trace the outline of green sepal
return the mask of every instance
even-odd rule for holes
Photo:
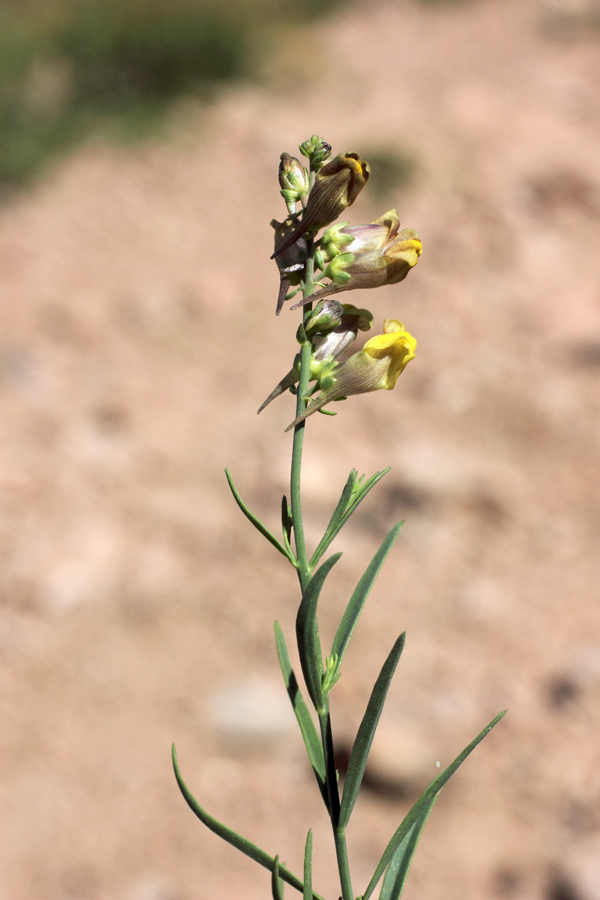
[[[352,748],[343,790],[338,828],[340,832],[344,831],[348,823],[359,792],[372,743],[390,685],[405,643],[405,632],[396,641],[383,666],[374,687]]]
[[[342,285],[346,283],[351,280],[351,275],[344,271],[339,271],[335,273],[335,278],[333,279],[333,283]],[[326,271],[324,274],[327,275]]]
[[[304,882],[304,887],[303,900],[311,900],[312,896],[312,857],[313,839],[311,828],[308,832],[305,847],[303,876]]]
[[[364,900],[369,899],[383,874],[400,846],[413,827],[421,818],[425,811],[454,773],[475,748],[507,712],[505,710],[498,715],[491,722],[428,787],[406,816],[388,844],[379,862],[372,878],[364,894]]]
[[[172,748],[172,757],[175,776],[183,796],[191,810],[212,832],[273,873],[275,859],[256,845],[221,823],[205,811],[190,792],[182,777],[178,764],[175,744]],[[284,866],[279,865],[279,874],[284,881],[303,894],[303,882],[292,873]],[[321,896],[313,891],[313,900],[324,900]]]
[[[366,481],[364,481],[364,476],[358,477],[358,472],[353,469],[348,478],[339,501],[330,520],[324,535],[310,560],[310,567],[314,568],[343,526],[370,491],[390,470],[390,466],[381,472],[377,472]]]
[[[271,886],[272,892],[273,900],[284,900],[284,885],[279,873],[279,856],[277,855],[274,860],[274,864],[272,872]]]
[[[338,414],[337,413],[331,410],[319,409],[317,412],[324,415],[329,416],[335,416]]]
[[[314,722],[303,698],[292,668],[285,638],[278,622],[274,622],[276,644],[279,662],[283,676],[286,689],[301,732],[305,747],[322,796],[327,806],[328,804],[325,773],[325,764],[322,745]]]
[[[385,875],[379,900],[399,900],[403,892],[409,869],[423,829],[437,798],[435,796],[426,807],[405,837],[392,858]]]
[[[343,615],[332,645],[331,656],[337,656],[341,664],[349,642],[370,592],[387,556],[396,540],[404,522],[399,522],[387,535],[357,585]]]
[[[323,563],[319,569],[313,574],[304,591],[297,615],[296,626],[297,641],[301,665],[308,692],[312,702],[319,714],[323,713],[325,709],[322,688],[323,662],[316,613],[319,596],[325,580],[330,571],[342,554],[336,553]]]
[[[290,204],[295,203],[300,199],[300,194],[298,190],[285,188],[280,191],[281,195],[284,199],[288,207],[288,211],[290,211],[289,208]]]
[[[285,556],[294,567],[298,567],[294,556],[270,531],[248,508],[242,500],[234,484],[233,480],[229,471],[225,469],[226,476],[230,489],[237,504],[240,509],[246,517],[254,526],[281,554]]]

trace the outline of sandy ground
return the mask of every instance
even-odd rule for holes
[[[275,529],[289,462],[292,399],[286,395],[257,418],[255,409],[290,365],[298,314],[273,315],[277,284],[268,221],[283,212],[275,175],[279,154],[318,131],[339,150],[376,151],[397,147],[420,161],[413,185],[381,202],[364,191],[350,213],[356,224],[395,206],[424,239],[423,260],[403,285],[351,297],[382,318],[399,316],[418,340],[418,353],[395,389],[342,403],[336,420],[316,415],[308,427],[305,481],[308,540],[316,541],[349,470],[393,469],[337,544],[345,553],[323,596],[322,628],[330,636],[343,603],[387,529],[401,517],[407,522],[367,607],[333,697],[336,734],[351,741],[379,667],[397,633],[408,630],[407,644],[375,746],[370,788],[361,796],[349,836],[356,893],[362,892],[388,838],[421,788],[503,707],[511,712],[444,791],[428,825],[406,889],[406,900],[598,900],[600,896],[600,554],[600,152],[600,36],[580,25],[553,34],[547,23],[585,21],[586,8],[482,0],[460,6],[369,2],[351,8],[317,36],[305,36],[273,65],[277,80],[225,93],[209,113],[183,102],[166,142],[129,151],[91,144],[64,161],[42,185],[0,210],[1,709],[0,896],[9,900],[253,900],[269,896],[268,874],[209,833],[188,811],[173,782],[168,749],[175,739],[186,780],[209,810],[300,870],[305,831],[312,825],[316,837],[315,887],[329,900],[338,896],[327,826],[279,680],[271,634],[275,617],[291,639],[298,593],[292,571],[240,516],[228,493],[222,469],[229,465],[245,498]]]

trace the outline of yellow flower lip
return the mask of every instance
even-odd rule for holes
[[[401,242],[395,245],[395,248],[401,250],[407,250],[414,249],[419,257],[422,253],[422,242],[418,239],[409,239]]]

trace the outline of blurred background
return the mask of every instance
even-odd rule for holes
[[[229,495],[222,469],[228,465],[243,496],[275,530],[288,475],[293,400],[285,395],[257,418],[255,410],[290,366],[298,313],[273,314],[278,285],[269,220],[285,216],[276,177],[279,157],[316,131],[339,151],[356,150],[372,164],[373,176],[349,214],[356,225],[397,206],[403,226],[419,230],[424,256],[404,284],[351,297],[373,310],[377,331],[386,316],[400,317],[418,340],[418,353],[395,389],[341,403],[336,420],[316,416],[309,422],[305,471],[308,541],[317,540],[351,467],[367,473],[393,466],[337,543],[345,553],[322,598],[323,630],[328,641],[349,593],[384,534],[400,518],[407,522],[365,611],[332,700],[342,751],[352,740],[381,662],[401,629],[408,638],[349,835],[356,891],[362,891],[392,831],[422,789],[500,709],[510,712],[445,789],[427,826],[406,888],[406,900],[600,900],[600,479],[600,7],[592,0],[479,0],[316,2],[173,0],[4,0],[0,5],[0,589],[0,761],[0,896],[12,900],[259,900],[270,896],[268,874],[207,831],[184,805],[171,774],[169,748],[176,741],[184,777],[207,809],[300,871],[305,832],[312,825],[317,843],[315,886],[326,898],[338,897],[328,828],[280,681],[272,636],[275,617],[291,639],[297,596],[293,572],[244,520]]]

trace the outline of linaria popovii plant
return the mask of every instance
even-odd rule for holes
[[[285,636],[275,622],[275,641],[283,677],[321,797],[331,821],[343,900],[355,900],[346,843],[346,831],[357,799],[374,735],[392,678],[404,646],[404,633],[396,640],[375,683],[351,751],[342,788],[336,770],[329,695],[340,676],[345,652],[374,582],[399,533],[402,522],[393,526],[364,572],[346,606],[328,655],[323,659],[317,617],[318,598],[327,576],[342,554],[337,552],[320,562],[338,533],[372,488],[389,472],[388,468],[366,479],[351,471],[322,539],[309,556],[303,528],[301,498],[301,461],[306,419],[317,411],[332,414],[325,406],[354,394],[392,388],[407,364],[415,357],[416,341],[399,320],[385,318],[382,331],[346,359],[342,358],[359,333],[370,329],[374,317],[366,310],[340,302],[331,295],[357,288],[371,288],[404,280],[421,255],[421,243],[414,229],[399,230],[398,214],[392,209],[370,224],[349,227],[348,221],[332,225],[368,182],[370,167],[355,152],[341,153],[329,161],[332,147],[315,135],[299,147],[309,162],[308,170],[288,154],[282,153],[278,179],[288,212],[283,222],[272,221],[275,232],[275,257],[281,278],[276,313],[301,289],[303,298],[291,308],[302,307],[302,321],[296,333],[300,349],[290,370],[261,406],[259,412],[286,390],[296,395],[295,417],[286,430],[293,430],[290,496],[282,501],[282,539],[277,538],[245,505],[226,469],[226,474],[233,496],[244,515],[296,570],[301,591],[296,623],[296,641],[307,695],[315,714],[309,710],[290,662]],[[465,759],[505,713],[500,713],[422,793],[392,836],[359,900],[369,900],[383,877],[379,900],[399,900],[422,829],[442,788]],[[182,778],[173,748],[173,760],[177,782],[190,808],[208,828],[270,871],[273,900],[282,900],[284,881],[303,895],[303,900],[324,900],[312,887],[312,830],[306,839],[303,878],[297,877],[274,857],[212,817],[192,795]]]

